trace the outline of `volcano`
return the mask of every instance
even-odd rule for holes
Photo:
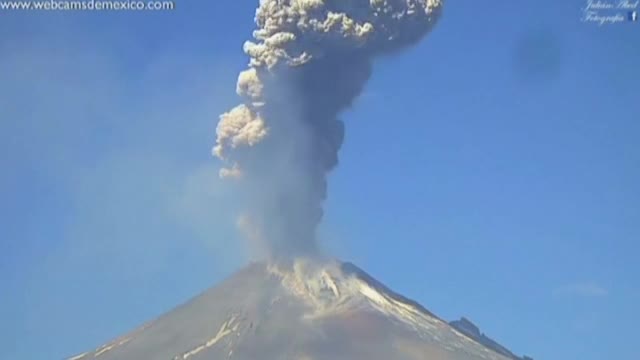
[[[439,318],[419,304],[394,292],[354,265],[335,261],[298,260],[288,264],[270,265],[263,263],[254,263],[239,271],[221,283],[166,314],[134,331],[92,351],[69,358],[69,360],[220,360],[225,359],[248,360],[286,359],[297,360],[388,360],[497,360],[520,359],[494,341],[490,341],[468,320],[449,323]]]

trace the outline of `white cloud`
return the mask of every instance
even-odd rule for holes
[[[566,297],[568,296],[573,297],[594,298],[598,298],[605,297],[609,295],[609,291],[604,287],[600,285],[595,282],[581,282],[577,283],[568,284],[555,290],[553,295]]]

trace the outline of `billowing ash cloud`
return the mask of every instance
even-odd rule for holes
[[[245,102],[221,116],[217,129],[217,143],[213,152],[228,165],[219,172],[221,176],[239,180],[249,205],[239,224],[253,240],[261,242],[271,256],[308,255],[316,251],[315,229],[322,216],[322,203],[327,194],[326,174],[338,164],[338,153],[344,138],[344,123],[337,117],[361,92],[371,73],[371,60],[379,55],[392,52],[417,42],[432,28],[440,14],[443,0],[261,0],[256,16],[257,29],[253,34],[255,41],[245,42],[244,51],[251,58],[248,70],[239,75],[237,91]]]

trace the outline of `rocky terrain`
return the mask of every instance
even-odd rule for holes
[[[498,360],[519,359],[508,350],[482,334],[477,327],[465,319],[448,324],[417,303],[395,293],[352,264],[336,262],[320,262],[299,260],[292,264],[279,266],[256,263],[241,270],[223,282],[170,312],[130,333],[91,351],[69,358],[73,360],[201,360],[234,359],[238,360],[287,359],[303,360],[378,359],[411,360],[423,359],[436,360]]]

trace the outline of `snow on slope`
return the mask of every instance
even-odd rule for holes
[[[392,291],[352,264],[337,262],[299,259],[291,264],[270,265],[254,264],[240,271],[220,284],[130,334],[119,338],[92,351],[70,358],[74,360],[153,360],[157,359],[190,360],[232,359],[243,360],[270,359],[361,359],[376,360],[380,359],[481,360],[508,360],[512,357],[500,354],[441,320],[419,304]]]
[[[293,294],[308,303],[309,313],[305,316],[309,319],[316,319],[355,310],[368,310],[381,313],[417,332],[422,338],[437,341],[446,349],[479,354],[482,359],[493,360],[502,360],[508,358],[480,344],[468,336],[458,331],[415,302],[395,293],[352,264],[333,262],[320,266],[314,261],[300,259],[293,263],[292,270],[284,270],[276,266],[271,266],[267,269],[273,274],[282,278],[283,285]]]

